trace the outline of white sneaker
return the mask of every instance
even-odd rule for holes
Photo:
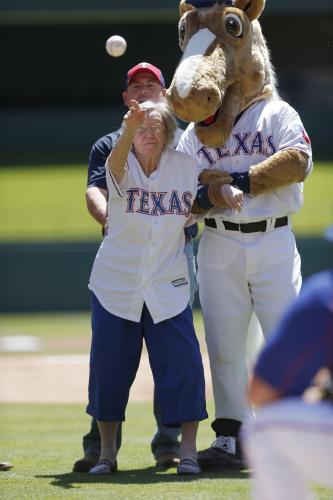
[[[226,452],[227,453],[235,455],[236,453],[236,438],[232,436],[220,436],[211,444],[211,448],[218,448]]]

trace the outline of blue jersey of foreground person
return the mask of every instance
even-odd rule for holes
[[[250,398],[254,404],[258,405],[257,418],[249,422],[243,432],[243,444],[248,464],[253,472],[253,492],[255,500],[279,500],[284,499],[303,500],[313,498],[309,484],[314,481],[333,489],[332,463],[333,459],[333,270],[318,273],[306,281],[300,295],[291,306],[275,330],[261,354],[255,367],[254,376],[249,389]],[[320,391],[306,391],[317,374],[322,377]]]
[[[316,275],[307,280],[299,298],[280,323],[271,337],[258,360],[255,369],[255,375],[259,377],[279,391],[281,397],[301,395],[311,383],[313,377],[321,367],[327,367],[333,370],[333,269]]]

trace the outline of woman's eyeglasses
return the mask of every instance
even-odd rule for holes
[[[138,128],[138,133],[141,135],[145,135],[149,130],[152,134],[157,135],[161,135],[164,131],[164,126],[162,125],[153,125],[155,126],[145,127],[143,126]]]

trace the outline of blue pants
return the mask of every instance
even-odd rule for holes
[[[177,453],[179,450],[179,443],[178,439],[181,430],[180,427],[172,427],[172,428],[163,426],[161,419],[161,413],[156,393],[154,390],[154,414],[157,425],[157,429],[151,442],[151,450],[156,460],[165,453]],[[186,256],[187,260],[190,283],[190,299],[189,303],[192,308],[194,300],[198,288],[198,284],[196,274],[196,266],[193,243],[193,239],[191,239],[185,243],[184,252]]]
[[[166,453],[178,453],[180,444],[178,438],[181,432],[180,427],[167,427],[162,424],[161,419],[161,412],[155,390],[154,391],[154,400],[153,405],[157,428],[151,442],[151,450],[155,459]],[[198,287],[196,275],[196,268],[193,242],[193,238],[185,243],[184,252],[187,258],[189,276],[190,280],[190,306],[192,307]],[[100,453],[100,435],[96,420],[93,418],[91,422],[91,427],[88,433],[83,436],[83,444],[84,454],[92,456],[99,457]],[[119,424],[117,432],[117,450],[121,445],[122,424]]]
[[[183,422],[198,421],[208,417],[205,407],[204,378],[203,369],[199,346],[194,330],[191,310],[189,306],[180,314],[170,319],[154,324],[147,308],[144,306],[140,323],[122,319],[106,311],[92,293],[92,327],[93,333],[90,364],[89,393],[89,401],[87,412],[98,420],[105,421],[124,421],[129,392],[139,365],[144,337],[147,348],[158,400],[164,425],[174,425]]]

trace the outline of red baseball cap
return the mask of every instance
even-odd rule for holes
[[[165,81],[162,73],[160,69],[155,66],[151,64],[146,62],[143,62],[138,64],[132,68],[128,71],[127,76],[126,85],[128,86],[135,75],[139,73],[144,73],[144,72],[152,74],[161,85],[164,89],[165,87]]]

